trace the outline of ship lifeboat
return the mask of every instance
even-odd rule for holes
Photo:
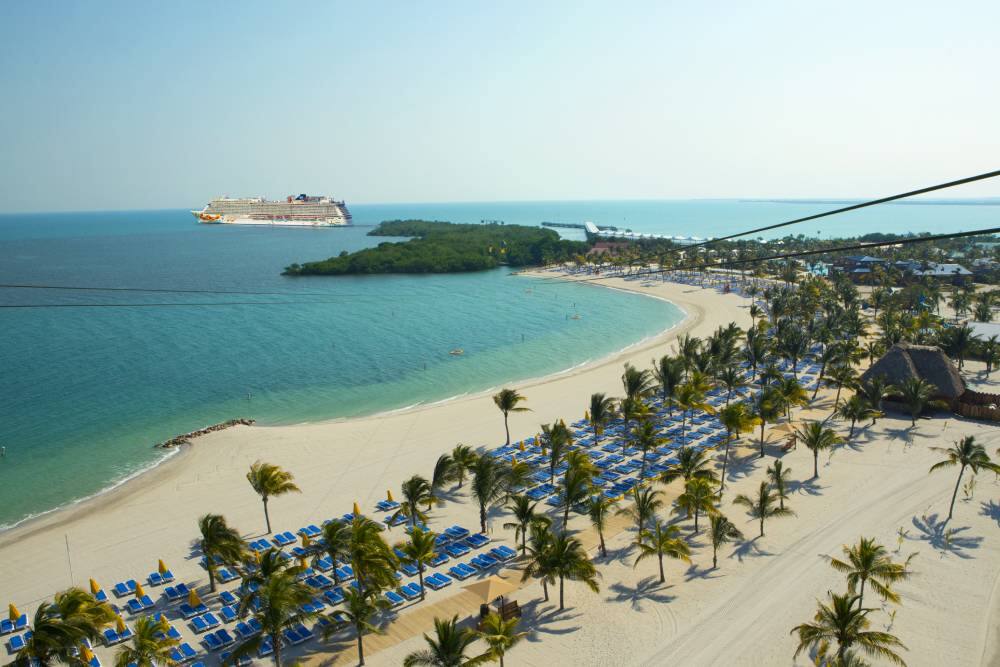
[[[221,215],[217,214],[213,214],[201,213],[198,218],[203,222],[217,222],[221,219]]]

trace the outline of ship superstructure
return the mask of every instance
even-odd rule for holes
[[[344,202],[325,196],[309,196],[303,193],[297,196],[289,196],[283,201],[271,201],[262,197],[244,198],[234,198],[224,197],[211,200],[205,208],[199,211],[190,211],[199,222],[213,224],[259,225],[321,227],[350,225],[351,216]]]

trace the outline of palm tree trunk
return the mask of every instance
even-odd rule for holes
[[[215,566],[212,557],[206,555],[206,566],[208,571],[210,584],[210,590],[212,593],[216,592],[217,586],[215,575]]]
[[[765,420],[761,419],[760,451],[759,457],[762,458],[765,456],[764,447],[764,432],[766,424]]]
[[[658,552],[659,571],[660,577],[660,583],[665,583],[665,575],[663,565],[663,556],[662,552]]]
[[[480,503],[480,512],[481,532],[486,533],[486,508],[484,503]]]
[[[819,478],[818,469],[818,449],[813,449],[814,459],[814,479]]]
[[[266,534],[271,534],[271,526],[269,518],[268,505],[268,499],[265,495],[263,498],[263,504],[265,516],[266,524]]]
[[[762,515],[759,521],[760,521],[760,537],[764,537],[764,518]]]
[[[281,640],[280,635],[271,634],[270,635],[274,649],[273,655],[273,659],[275,667],[281,667]]]
[[[544,601],[549,601],[549,594],[546,580],[543,576],[542,580],[543,588]]]
[[[698,526],[700,509],[696,505],[694,515],[695,522],[694,525],[694,532],[697,533],[699,529]]]
[[[510,446],[510,438],[508,420],[508,416],[507,412],[504,412],[504,417],[506,437],[506,446]]]
[[[503,653],[500,653],[498,657],[499,657],[499,665],[500,667],[504,667],[504,657]]]
[[[359,628],[357,639],[359,661],[359,665],[365,665],[365,661],[363,645],[363,637]]]
[[[607,558],[607,551],[603,534],[603,530],[599,527],[598,529],[600,548],[603,557]]]
[[[570,507],[569,500],[570,499],[566,498],[565,507],[564,506],[563,527],[564,531],[568,530],[568,515]]]
[[[418,575],[419,583],[421,590],[421,601],[424,601],[426,593],[424,583],[424,566],[422,562],[418,565]]]
[[[713,569],[717,569],[717,548],[714,544],[713,547]]]
[[[863,607],[863,600],[864,590],[866,582],[866,578],[862,578],[859,593],[858,603],[859,609]]]
[[[852,419],[848,439],[852,439],[855,431],[855,427],[856,421],[853,417]]]
[[[560,575],[559,580],[559,609],[563,611],[565,607],[564,602],[564,579],[563,575]]]
[[[729,452],[731,444],[731,433],[727,430],[726,446],[724,454],[724,461],[720,481],[719,498],[721,500],[724,489]]]
[[[950,505],[949,509],[948,520],[952,518],[954,504],[955,502],[963,474],[964,474],[965,465],[964,463],[960,469],[960,473],[957,479]]]

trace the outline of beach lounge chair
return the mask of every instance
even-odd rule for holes
[[[185,583],[181,583],[174,586],[166,586],[163,590],[163,596],[170,602],[182,599],[186,599],[189,594],[189,590]]]
[[[237,607],[233,606],[225,606],[220,609],[219,613],[224,623],[230,623],[235,622],[238,618]]]
[[[468,545],[474,549],[478,549],[481,548],[490,542],[490,538],[482,533],[478,533],[468,536],[465,541]]]
[[[242,655],[233,659],[232,651],[223,651],[220,655],[220,663],[225,665],[234,664],[238,667],[250,667],[252,664],[252,659],[246,655]]]
[[[172,582],[175,579],[173,574],[169,569],[163,573],[157,572],[150,573],[147,578],[148,583],[152,586],[157,586]]]
[[[219,598],[223,603],[225,605],[230,606],[239,604],[239,597],[231,591],[222,591],[219,596]]]
[[[196,606],[193,606],[186,602],[177,607],[179,612],[185,620],[187,620],[205,613],[208,611],[207,606],[203,603]]]
[[[272,641],[270,637],[266,637],[268,638],[263,639],[258,649],[258,657],[262,658],[271,656],[274,652],[274,649]]]
[[[182,663],[193,660],[197,655],[196,650],[187,643],[182,643],[177,646],[174,649],[171,653],[171,657],[175,662]]]
[[[499,564],[499,561],[494,557],[485,553],[475,556],[471,561],[478,569],[483,570],[489,569]]]
[[[141,598],[133,598],[129,600],[126,605],[130,613],[134,614],[138,614],[142,612],[154,608],[154,601],[147,595],[145,595]]]
[[[445,533],[450,537],[455,540],[463,539],[467,537],[471,534],[469,530],[461,526],[455,525],[445,530]]]
[[[400,566],[400,570],[407,576],[415,576],[419,573],[418,567],[412,564],[402,563]]]
[[[445,587],[451,584],[452,582],[451,578],[447,575],[440,573],[434,573],[425,579],[425,584],[435,590]]]
[[[13,655],[25,647],[26,639],[21,635],[12,635],[8,641],[8,653]]]
[[[333,563],[332,559],[328,556],[324,556],[317,559],[313,562],[313,568],[318,571],[323,573],[330,572],[333,568]]]
[[[231,582],[239,578],[237,574],[227,568],[219,568],[216,573],[216,577],[219,582],[224,584]]]
[[[452,558],[459,558],[468,554],[472,550],[467,546],[456,542],[456,543],[449,545],[445,548],[445,552]]]
[[[134,595],[136,588],[136,584],[135,580],[129,580],[125,582],[120,582],[114,585],[113,591],[117,597],[122,598]]]
[[[353,570],[350,565],[345,565],[340,566],[336,569],[338,578],[341,581],[348,581],[354,578],[354,574]]]
[[[344,594],[342,589],[338,587],[325,591],[323,595],[323,599],[332,606],[338,605],[344,601]]]
[[[195,633],[200,634],[212,630],[220,625],[219,619],[213,613],[209,612],[191,619],[190,626]]]
[[[403,604],[405,600],[400,594],[393,591],[387,591],[384,595],[386,600],[389,602],[390,606],[394,608],[399,606]]]
[[[420,598],[422,590],[419,584],[415,582],[412,582],[400,587],[400,593],[408,600],[415,600]]]
[[[443,553],[436,553],[434,558],[431,562],[431,567],[438,567],[446,563],[450,560],[449,556]]]
[[[460,580],[464,580],[474,575],[476,571],[472,568],[465,564],[460,563],[448,569],[448,573],[453,577]]]
[[[218,640],[213,633],[208,633],[202,638],[201,643],[207,650],[212,651],[216,651],[222,648],[221,644]]]
[[[308,614],[318,614],[325,610],[325,604],[315,597],[301,607],[302,611]]]

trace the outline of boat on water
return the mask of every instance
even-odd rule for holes
[[[339,201],[327,196],[310,196],[303,193],[296,196],[290,195],[281,201],[271,201],[262,197],[240,198],[221,197],[212,200],[201,210],[190,211],[199,223],[208,224],[223,224],[294,227],[337,227],[350,225],[352,217],[344,201]]]
[[[461,348],[457,348],[450,351],[449,352],[450,355],[455,356],[460,356],[464,354],[464,350]]]

